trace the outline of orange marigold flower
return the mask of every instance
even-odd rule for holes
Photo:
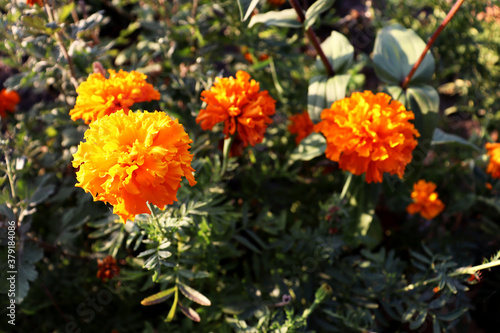
[[[98,265],[98,269],[97,276],[99,278],[104,282],[111,279],[115,276],[119,276],[120,269],[117,265],[116,259],[109,255],[102,260],[98,259],[97,261]]]
[[[407,111],[402,104],[384,93],[378,93],[374,95],[370,90],[362,93],[356,92],[349,97],[339,100],[333,103],[330,109],[324,109],[321,114],[322,121],[314,126],[314,131],[323,133],[327,140],[326,157],[339,163],[339,167],[356,175],[366,174],[366,182],[382,182],[384,172],[396,174],[402,179],[406,165],[412,160],[412,152],[417,145],[416,137],[421,136],[410,121],[415,118],[412,111]]]
[[[443,202],[438,198],[438,194],[434,192],[436,188],[436,184],[432,182],[427,182],[424,180],[420,180],[413,185],[413,191],[411,194],[413,201],[406,209],[408,213],[413,214],[418,213],[425,218],[429,220],[435,217],[442,212],[445,206]]]
[[[440,290],[439,286],[437,286],[433,288],[433,292],[436,293],[438,293]]]
[[[493,178],[500,178],[500,143],[486,143],[485,147],[487,150],[487,154],[490,158],[489,163],[487,168],[487,172],[490,173]]]
[[[86,81],[80,84],[77,90],[78,94],[75,107],[70,112],[72,120],[82,119],[88,124],[102,117],[113,113],[122,109],[127,114],[130,107],[135,103],[160,99],[160,93],[151,85],[146,82],[147,75],[134,71],[128,72],[121,70],[117,73],[113,70],[108,70],[110,75],[109,79],[105,78],[101,73],[96,73],[90,74]]]
[[[311,119],[307,111],[303,112],[289,117],[290,123],[288,127],[289,132],[296,135],[295,141],[298,146],[301,141],[312,133],[314,128],[314,124]]]
[[[263,54],[261,55],[260,55],[258,59],[260,60],[258,61],[264,61],[269,59],[271,57],[267,54]]]
[[[267,1],[270,5],[278,7],[279,6],[283,5],[286,1],[287,0],[267,0]]]
[[[266,90],[260,91],[260,84],[254,80],[250,80],[250,75],[243,71],[237,71],[236,77],[222,78],[217,78],[213,86],[208,90],[203,91],[201,95],[201,100],[207,103],[206,109],[201,110],[195,121],[201,125],[202,130],[208,130],[212,129],[214,125],[220,122],[224,122],[224,129],[223,131],[227,138],[231,135],[237,134],[241,139],[246,147],[249,144],[253,146],[258,143],[262,142],[266,128],[272,121],[270,116],[275,113],[275,100],[271,98]]]
[[[2,89],[0,92],[0,117],[4,118],[7,115],[6,112],[14,112],[17,104],[19,103],[20,99],[19,94],[15,91],[7,91],[6,89]]]
[[[176,196],[182,177],[186,178],[192,187],[196,182],[192,174],[194,170],[191,166],[192,156],[189,151],[191,141],[181,124],[162,112],[126,113],[122,110],[99,119],[92,123],[84,136],[86,141],[80,144],[72,162],[74,168],[79,168],[76,174],[78,182],[77,186],[92,194],[94,201],[100,200],[114,205],[114,213],[120,216],[122,222],[134,219],[135,215],[150,212],[146,203],[148,202],[157,206],[161,209],[177,200]]]
[[[38,4],[39,6],[43,6],[43,0],[26,0],[26,1],[29,6],[33,6],[34,4]]]
[[[244,53],[244,58],[251,64],[253,64],[253,59],[252,55],[248,52]]]

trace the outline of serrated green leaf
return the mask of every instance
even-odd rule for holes
[[[176,287],[172,287],[172,288],[159,292],[144,299],[141,302],[142,305],[147,306],[157,304],[163,302],[172,296],[176,289]]]
[[[34,265],[37,262],[42,259],[43,255],[43,251],[35,245],[30,243],[25,243],[22,252],[19,253],[17,272],[16,297],[16,301],[18,304],[21,303],[28,293],[29,289],[29,282],[36,281],[38,274]]]
[[[184,296],[192,301],[204,306],[209,306],[211,305],[211,301],[205,296],[198,291],[189,286],[179,282],[178,287],[180,291],[181,291]]]
[[[397,24],[383,28],[379,31],[375,40],[373,61],[376,74],[383,81],[390,84],[398,85],[403,81],[410,71],[412,67],[416,62],[425,48],[426,44],[412,29],[407,29]],[[430,81],[434,72],[435,62],[432,55],[429,51],[410,81],[410,85],[421,83],[426,83]]]
[[[298,20],[297,14],[294,9],[286,9],[279,11],[272,11],[261,14],[254,15],[250,20],[248,27],[250,28],[256,24],[261,23],[270,26],[288,27],[295,28],[300,28],[301,24]]]
[[[336,31],[332,31],[331,35],[320,45],[323,50],[325,55],[332,66],[336,74],[343,74],[352,66],[354,59],[354,48],[346,37],[342,34]],[[324,67],[318,55],[316,62],[317,69],[323,69]]]
[[[306,12],[305,16],[304,27],[306,30],[312,26],[316,21],[321,13],[322,13],[331,8],[335,1],[336,0],[318,0],[312,4],[308,9]]]

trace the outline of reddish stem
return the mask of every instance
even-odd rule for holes
[[[325,54],[320,45],[318,38],[312,28],[313,27],[309,27],[306,31],[308,38],[315,49],[321,60],[326,70],[329,77],[334,77],[335,73],[332,66],[328,60]],[[298,16],[299,23],[304,23],[305,19],[304,13],[299,3],[295,0],[289,0],[290,4],[295,10]]]
[[[414,74],[418,68],[433,44],[442,31],[456,13],[464,1],[465,0],[458,0],[453,6],[448,14],[429,40],[425,48],[417,62],[413,66],[411,70],[404,80],[402,81],[401,86],[404,89],[406,89],[408,85]]]

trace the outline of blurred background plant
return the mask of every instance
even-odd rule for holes
[[[328,104],[307,97],[312,79],[329,80],[306,31],[311,28],[332,60],[341,93],[333,100],[367,89],[377,92],[389,86],[376,73],[372,55],[378,31],[395,23],[410,29],[426,43],[453,5],[447,0],[404,1],[296,1],[305,11],[305,30],[290,2],[252,1],[171,1],[157,0],[69,1],[45,0],[31,6],[24,1],[0,1],[0,87],[16,91],[21,98],[14,112],[1,117],[0,200],[1,257],[7,259],[7,221],[17,222],[17,327],[8,326],[3,296],[1,330],[27,332],[185,332],[287,332],[306,331],[329,332],[443,332],[489,332],[500,325],[498,315],[500,272],[486,269],[498,261],[500,242],[500,182],[486,174],[485,142],[498,141],[500,61],[499,7],[493,2],[474,0],[465,2],[431,49],[436,66],[432,79],[425,81],[440,93],[436,132],[419,177],[438,184],[437,190],[446,207],[442,214],[430,221],[406,213],[412,186],[389,176],[374,194],[375,200],[370,217],[372,228],[366,235],[354,235],[350,226],[360,213],[349,198],[341,195],[346,177],[337,164],[323,157],[324,141],[319,134],[309,136],[298,146],[288,130],[288,117],[308,109],[321,111]],[[178,202],[162,211],[153,207],[151,215],[137,215],[135,222],[119,223],[110,206],[94,200],[77,187],[71,160],[88,126],[81,121],[72,122],[69,115],[76,98],[76,87],[92,73],[95,60],[106,69],[141,71],[161,94],[161,100],[137,104],[137,109],[163,110],[183,124],[192,141],[196,187],[182,186],[177,193]],[[233,155],[223,154],[224,136],[221,130],[204,131],[194,122],[202,105],[199,94],[212,86],[216,76],[234,76],[237,70],[245,70],[277,101],[276,112],[262,144],[244,148],[235,143]],[[1,260],[0,292],[7,292],[7,261]],[[339,55],[327,45],[342,46],[346,53]]]

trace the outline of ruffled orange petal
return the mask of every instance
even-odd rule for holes
[[[192,186],[196,184],[193,174],[194,170],[191,166],[192,156],[189,151],[191,141],[181,125],[162,112],[139,112],[126,114],[122,109],[114,113],[97,120],[91,124],[85,135],[86,142],[80,144],[77,151],[74,155],[73,166],[79,169],[77,173],[78,186],[91,193],[95,200],[104,201],[114,206],[114,213],[120,216],[122,221],[133,220],[136,214],[149,213],[149,209],[146,203],[150,202],[162,209],[177,200],[176,193],[184,176]]]
[[[414,115],[411,111],[407,111],[400,102],[391,99],[389,95],[382,93],[374,94],[368,90],[362,93],[353,93],[351,97],[345,98],[334,102],[330,108],[323,110],[321,117],[322,121],[314,126],[314,131],[323,133],[327,140],[326,157],[339,163],[339,167],[357,175],[366,174],[365,178],[368,183],[375,182],[382,182],[384,173],[396,174],[402,179],[406,165],[411,162],[413,149],[417,146],[416,138],[421,136],[410,121],[414,119]]]

